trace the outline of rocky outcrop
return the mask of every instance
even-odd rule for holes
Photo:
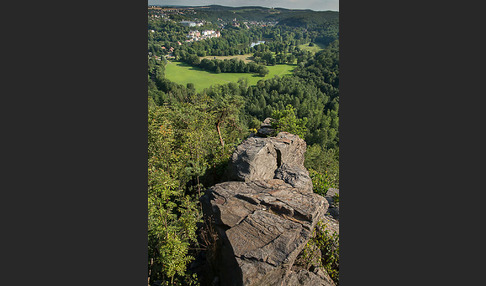
[[[215,281],[221,285],[335,285],[326,280],[328,277],[304,270],[293,271],[292,267],[297,257],[308,241],[314,228],[319,220],[325,219],[329,204],[325,198],[312,192],[312,182],[304,165],[305,141],[294,135],[284,131],[273,137],[250,137],[238,146],[231,159],[227,174],[229,181],[212,186],[201,199],[205,216],[213,219],[214,226],[219,238],[219,254],[213,257],[220,257],[219,261],[213,261]]]
[[[335,203],[334,197],[336,196],[334,195],[339,195],[339,189],[333,188],[329,188],[329,189],[326,194],[325,197],[329,204],[328,214],[334,219],[338,221],[339,221],[339,204],[337,203]]]
[[[280,179],[296,188],[300,189],[305,191],[312,192],[313,187],[311,178],[309,177],[309,173],[304,167],[300,167],[295,165],[282,164],[275,172],[275,178]]]
[[[305,270],[300,270],[297,272],[292,272],[286,280],[284,285],[289,286],[313,286],[317,285],[326,286],[335,286],[334,282],[324,270],[319,268],[312,272]]]
[[[272,127],[272,118],[266,118],[261,125],[257,132],[256,136],[263,137],[267,137],[271,136],[275,133],[275,129],[273,128]]]
[[[281,132],[275,137],[262,138],[260,137],[251,137],[242,142],[236,149],[232,156],[227,175],[228,180],[245,181],[264,180],[273,179],[278,168],[285,164],[284,168],[289,171],[293,169],[294,172],[306,177],[293,180],[298,181],[302,179],[310,181],[308,173],[304,166],[304,155],[306,148],[306,144],[304,140],[295,135],[285,132]],[[309,191],[313,191],[311,186]]]
[[[287,275],[296,258],[307,242],[318,220],[323,219],[328,207],[327,201],[322,197],[316,194],[298,189],[278,179],[273,179],[264,181],[242,182],[227,182],[216,185],[203,197],[204,211],[215,219],[216,228],[222,240],[222,252],[233,254],[236,263],[228,263],[242,270],[240,279],[236,280],[234,276],[228,277],[224,274],[230,272],[223,267],[219,274],[222,285],[280,285]]]
[[[277,162],[277,153],[273,144],[269,138],[250,137],[239,145],[234,153],[233,153],[228,171],[228,180],[244,181],[263,180],[271,179],[275,176],[275,171],[278,167]]]

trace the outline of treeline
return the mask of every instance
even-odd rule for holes
[[[260,121],[271,116],[274,110],[282,110],[289,104],[294,107],[299,118],[308,118],[307,126],[309,131],[305,135],[305,139],[310,145],[317,144],[327,148],[334,148],[339,146],[338,128],[339,124],[339,43],[336,41],[325,49],[313,55],[308,55],[305,60],[299,63],[294,70],[294,76],[286,77],[276,77],[263,81],[259,81],[256,86],[249,86],[243,81],[228,84],[228,93],[237,95],[245,98],[245,114]],[[148,75],[152,80],[149,92],[158,103],[170,101],[168,94],[180,101],[188,93],[195,92],[166,80],[163,76],[163,64],[156,64]],[[204,60],[198,63],[209,69],[214,69],[217,61],[219,70],[224,68],[225,72],[246,72],[248,65],[243,65],[241,61],[233,59],[224,61]],[[208,89],[203,94],[211,94],[212,89]],[[254,121],[250,118],[247,123]],[[193,58],[197,62],[199,58]]]
[[[335,148],[339,146],[339,138],[338,134],[339,120],[338,112],[339,108],[339,91],[338,87],[339,65],[339,56],[338,41],[333,45],[312,56],[306,61],[297,66],[292,77],[276,77],[265,81],[261,81],[255,86],[249,87],[245,95],[247,104],[245,106],[247,113],[261,120],[271,116],[273,110],[283,110],[288,103],[294,107],[299,118],[308,118],[307,127],[308,131],[305,135],[306,142],[311,145],[316,144],[328,148]]]
[[[197,12],[199,17],[203,17],[212,21],[216,21],[220,19],[224,21],[232,21],[235,17],[237,20],[262,21],[277,21],[280,15],[275,10],[267,8],[261,7],[229,7],[218,5],[210,5],[208,9],[198,9]]]
[[[259,65],[253,62],[246,63],[241,60],[234,59],[226,60],[228,59],[223,60],[213,59],[214,60],[203,59],[198,66],[206,70],[218,73],[252,73],[257,73],[262,77],[269,73],[268,68],[262,65]]]
[[[174,55],[177,59],[183,52],[191,54],[195,54],[201,57],[208,56],[228,56],[260,52],[270,52],[286,54],[291,54],[299,52],[298,45],[305,44],[312,42],[318,42],[317,34],[310,31],[306,31],[305,29],[285,26],[277,26],[273,27],[254,27],[250,29],[243,29],[239,28],[225,29],[221,30],[221,37],[208,39],[191,43],[185,44],[181,46],[175,45]],[[250,45],[261,40],[265,40],[265,44],[256,45],[250,48]]]
[[[245,98],[245,113],[251,117],[246,123],[254,122],[253,118],[262,122],[266,117],[271,117],[274,110],[282,110],[289,104],[294,107],[299,118],[308,118],[307,127],[308,131],[305,135],[305,139],[309,145],[317,144],[326,148],[337,148],[339,144],[339,118],[338,114],[339,108],[339,43],[336,41],[327,48],[309,57],[305,62],[301,62],[294,70],[294,76],[288,77],[277,77],[263,81],[259,81],[257,85],[248,87],[244,82],[229,84],[228,93],[236,94]],[[170,87],[173,83],[162,78],[157,81],[159,90],[170,91],[175,95],[182,92],[180,88]],[[223,63],[233,63],[227,67],[243,69],[240,61],[233,60],[219,61]],[[155,95],[155,100],[166,101],[164,95]],[[213,67],[214,62],[209,60],[203,60],[204,64]]]
[[[257,64],[253,62],[246,63],[242,60],[236,59],[226,59],[222,60],[216,59],[204,59],[200,60],[199,56],[192,54],[187,54],[183,53],[179,60],[208,71],[218,73],[257,73],[262,77],[269,73],[268,68],[262,65]]]
[[[277,26],[270,26],[262,27],[256,26],[249,29],[243,28],[227,27],[221,30],[221,37],[207,39],[189,43],[185,42],[189,31],[194,30],[217,29],[215,24],[208,24],[202,27],[184,27],[179,24],[161,19],[148,18],[148,29],[156,32],[148,32],[148,50],[152,55],[163,56],[171,53],[170,48],[174,48],[172,54],[176,59],[180,57],[182,53],[196,54],[200,57],[209,56],[227,56],[269,51],[279,54],[293,54],[297,49],[297,45],[306,44],[312,42],[319,42],[326,45],[335,40],[337,36],[338,23],[327,23],[323,26],[315,24],[308,25],[308,28],[297,26],[279,23]],[[266,40],[265,45],[258,45],[250,47],[251,43],[256,42],[262,40]]]
[[[212,5],[208,8],[202,9],[196,9],[198,17],[208,19],[215,22],[219,19],[227,22],[231,21],[235,18],[239,21],[254,21],[275,22],[284,23],[288,25],[304,27],[321,26],[327,23],[338,24],[339,17],[339,13],[334,11],[306,11],[281,8],[274,8],[274,9],[256,6],[250,7],[228,7],[217,5]]]
[[[294,71],[294,75],[303,79],[319,88],[324,93],[330,96],[332,100],[337,100],[339,93],[339,41],[334,41],[325,49],[306,59],[306,60],[303,64],[298,66]],[[338,110],[338,106],[336,106],[335,110]]]
[[[265,76],[269,71],[265,66],[269,65],[284,64],[293,64],[297,61],[298,64],[308,61],[312,56],[312,52],[301,50],[297,47],[287,49],[283,51],[279,51],[275,53],[271,51],[271,45],[261,44],[256,47],[251,49],[256,50],[253,54],[252,62],[246,63],[242,60],[234,58],[235,59],[226,59],[222,60],[214,58],[215,59],[208,59],[206,58],[201,60],[198,54],[191,53],[184,50],[180,50],[176,53],[176,57],[175,59],[211,72],[220,73],[257,73],[261,76]]]
[[[265,65],[286,64],[293,64],[295,61],[296,57],[294,53],[286,54],[288,53],[282,53],[280,52],[276,54],[273,53],[268,51],[264,52],[263,52],[258,51],[253,54],[253,60],[257,63]]]

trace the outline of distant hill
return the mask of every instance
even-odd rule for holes
[[[294,13],[288,13],[287,15],[283,15],[280,21],[279,25],[298,26],[320,25],[329,24],[339,24],[339,12],[331,11],[299,11]]]
[[[197,12],[199,17],[212,21],[216,21],[218,18],[228,22],[235,18],[239,21],[266,21],[268,22],[279,21],[288,26],[299,26],[318,25],[326,23],[329,24],[338,24],[339,12],[335,11],[315,11],[308,9],[303,10],[299,9],[273,8],[258,6],[251,6],[233,7],[218,5],[194,6],[163,5],[165,6],[157,5],[161,7],[184,8],[194,8]]]
[[[189,6],[185,5],[162,5],[156,4],[158,5],[152,4],[147,6],[167,7],[174,8],[190,8],[210,10],[217,11],[226,11],[231,10],[235,11],[242,10],[274,10],[282,12],[323,12],[321,11],[316,11],[309,9],[290,9],[286,8],[276,7],[270,8],[272,7],[254,6],[245,6],[235,7],[218,5],[212,4],[214,5]],[[323,11],[326,12],[331,12],[338,13],[337,11]]]
[[[234,20],[240,21],[277,22],[277,26],[300,27],[305,28],[308,32],[313,31],[320,35],[314,40],[324,45],[326,45],[339,38],[339,12],[335,11],[315,11],[308,9],[304,10],[280,8],[271,8],[259,6],[254,6],[232,7],[220,5],[194,6],[189,6],[165,5],[159,7],[168,7],[185,9],[189,8],[193,9],[197,13],[193,17],[206,20],[213,23],[230,22]]]

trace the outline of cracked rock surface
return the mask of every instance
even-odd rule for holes
[[[339,195],[339,189],[334,188],[330,188],[327,193],[325,197],[329,204],[328,214],[334,219],[338,221],[339,221],[339,205],[334,203],[334,197],[335,195]]]
[[[306,150],[306,144],[304,140],[295,135],[285,132],[281,132],[275,137],[269,137],[265,138],[255,137],[249,137],[238,146],[232,156],[227,175],[228,180],[241,181],[265,180],[274,178],[276,170],[284,164],[289,168],[296,168],[301,169],[300,175],[309,177],[308,173],[304,166],[304,154]]]
[[[297,272],[293,272],[289,275],[287,280],[285,281],[284,285],[289,286],[297,286],[295,285],[304,286],[314,286],[318,285],[325,286],[335,286],[335,284],[331,278],[322,269],[318,269],[317,273],[311,272],[307,270],[301,270]]]
[[[286,285],[290,280],[292,285],[327,285],[323,279],[313,273],[304,272],[293,274],[291,267],[311,236],[311,232],[319,220],[324,219],[329,206],[328,201],[323,197],[312,192],[312,183],[307,171],[303,165],[306,146],[304,141],[297,136],[282,131],[275,137],[262,138],[251,137],[238,146],[233,155],[229,170],[231,181],[221,183],[211,187],[201,199],[205,215],[213,218],[215,227],[220,238],[222,258],[218,266],[217,274],[220,285]]]

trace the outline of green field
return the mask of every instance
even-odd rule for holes
[[[186,64],[181,62],[168,62],[165,69],[165,75],[167,79],[176,83],[184,85],[188,83],[193,83],[197,92],[216,84],[225,84],[231,82],[236,82],[241,78],[248,78],[248,85],[256,85],[259,80],[272,78],[276,75],[281,77],[285,75],[290,74],[295,67],[295,65],[290,65],[284,64],[272,66],[267,66],[269,73],[265,77],[261,77],[256,74],[250,73],[222,73],[218,74],[206,71]]]
[[[314,53],[318,52],[319,51],[324,49],[324,45],[316,43],[315,42],[313,47],[312,45],[312,47],[307,44],[299,45],[298,46],[301,50],[310,51]]]
[[[246,63],[252,62],[253,56],[252,54],[245,54],[243,55],[225,56],[212,56],[200,57],[201,61],[203,59],[210,59],[208,60],[216,59],[223,60],[227,59],[229,60],[235,58],[238,60],[242,60]]]

